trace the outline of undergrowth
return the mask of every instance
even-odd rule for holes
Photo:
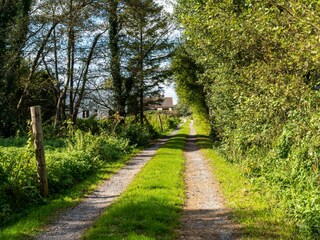
[[[108,163],[117,161],[133,150],[126,140],[119,138],[103,136],[93,136],[92,134],[77,131],[72,138],[66,142],[67,147],[62,149],[61,148],[48,150],[46,152],[46,160],[49,190],[51,195],[59,194],[84,180],[104,167]],[[4,225],[11,220],[12,214],[20,212],[26,207],[36,203],[40,203],[44,201],[41,197],[37,181],[36,162],[34,155],[32,145],[23,148],[7,147],[0,147],[0,171],[1,175],[0,194],[0,222]]]
[[[11,221],[7,222],[6,226],[0,229],[0,240],[20,240],[33,239],[35,236],[43,226],[55,219],[58,214],[65,210],[78,204],[82,197],[86,194],[96,189],[98,184],[108,178],[113,174],[117,172],[120,168],[124,166],[125,162],[129,159],[130,155],[128,155],[118,161],[106,164],[97,174],[92,175],[80,183],[79,183],[59,194],[45,200],[43,200],[42,204],[35,204],[22,210],[11,219]]]

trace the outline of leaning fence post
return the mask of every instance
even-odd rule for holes
[[[40,185],[41,194],[43,197],[47,197],[49,192],[48,189],[48,183],[47,179],[46,166],[44,150],[43,133],[42,127],[41,112],[41,107],[39,106],[34,106],[30,108],[31,114],[32,126],[32,130],[34,141],[35,150],[37,163],[37,169],[38,177]]]

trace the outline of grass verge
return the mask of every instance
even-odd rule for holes
[[[76,205],[85,195],[91,192],[104,180],[109,178],[124,166],[125,162],[132,156],[128,155],[123,158],[115,162],[108,163],[105,168],[99,171],[99,173],[93,175],[86,180],[60,195],[59,197],[55,196],[55,199],[47,199],[43,205],[30,208],[18,215],[8,224],[4,227],[0,229],[0,240],[20,240],[31,239],[47,224],[57,217],[59,213],[66,209]],[[135,153],[139,150],[132,152]]]
[[[185,124],[176,136],[172,137],[165,145],[158,150],[154,158],[150,160],[130,185],[123,195],[96,221],[91,229],[89,229],[83,238],[95,240],[102,239],[137,239],[141,240],[146,239],[174,239],[178,233],[174,230],[179,227],[181,213],[184,202],[184,184],[183,180],[184,162],[183,150],[189,127]]]
[[[273,190],[254,183],[244,176],[241,167],[225,161],[212,146],[213,145],[209,137],[209,130],[207,126],[195,126],[198,134],[198,143],[204,156],[209,160],[212,166],[215,177],[220,183],[222,192],[225,197],[227,205],[233,213],[233,217],[236,222],[240,223],[243,227],[242,231],[243,235],[243,239],[298,239],[298,236],[295,236],[294,224],[290,220],[286,218],[284,208],[276,199]]]

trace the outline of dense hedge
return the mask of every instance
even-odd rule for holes
[[[253,180],[261,182],[262,186],[270,185],[275,189],[280,201],[286,206],[288,217],[296,221],[297,231],[306,239],[320,238],[320,124],[320,102],[319,81],[320,77],[319,48],[320,5],[318,1],[309,0],[301,1],[224,1],[212,1],[178,0],[177,17],[183,26],[185,37],[183,44],[177,51],[173,64],[179,97],[184,99],[206,117],[206,112],[200,109],[204,106],[185,96],[190,88],[205,96],[206,103],[214,129],[214,135],[220,142],[220,148],[228,160],[241,165],[246,175]]]

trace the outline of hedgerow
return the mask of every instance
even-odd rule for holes
[[[311,0],[301,1],[212,1],[178,0],[177,18],[183,26],[185,38],[177,51],[173,64],[179,97],[196,109],[195,113],[210,120],[213,125],[213,135],[226,159],[243,167],[244,174],[253,181],[260,183],[261,188],[271,186],[278,198],[279,204],[286,205],[287,217],[295,221],[298,233],[305,239],[316,239],[320,237],[320,200],[319,196],[320,186],[320,141],[319,120],[320,100],[319,85],[320,71],[318,46],[320,19],[317,13],[320,9],[320,2]]]

